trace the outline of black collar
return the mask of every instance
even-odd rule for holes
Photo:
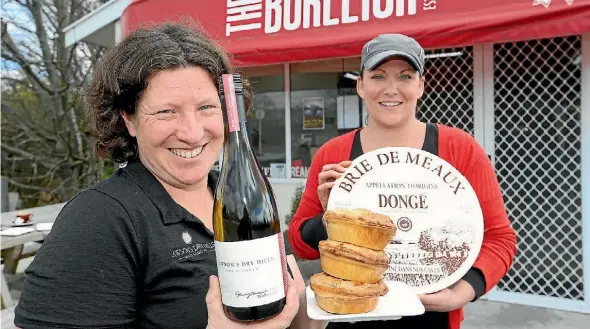
[[[153,174],[145,167],[141,161],[131,161],[119,169],[126,173],[151,200],[160,212],[164,225],[174,224],[184,220],[201,222],[201,221],[173,200],[171,196]],[[216,186],[219,174],[216,170],[211,170],[208,176],[207,183],[210,189],[214,191]]]

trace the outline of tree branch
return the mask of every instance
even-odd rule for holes
[[[11,60],[19,64],[29,78],[38,86],[50,94],[52,92],[39,78],[37,74],[31,70],[31,68],[29,64],[20,54],[9,33],[2,34],[2,43],[4,46],[3,53],[3,57],[7,56],[4,52],[8,49]],[[2,27],[3,31],[6,27],[4,22],[1,23],[5,26]]]
[[[47,130],[41,125],[37,122],[36,124],[32,122],[28,121],[22,116],[17,114],[9,107],[5,107],[6,115],[8,115],[12,122],[18,124],[20,131],[29,135],[32,133],[36,133],[38,135],[40,143],[43,143],[46,148],[50,149],[48,145],[44,142],[47,141],[57,144],[57,140],[53,135],[52,137],[52,132]]]
[[[42,11],[45,17],[48,18],[45,20],[49,22],[49,25],[50,23],[54,30],[55,31],[59,31],[59,27],[54,23],[54,17],[51,17],[50,13],[49,13],[44,9],[42,9]]]
[[[67,182],[68,184],[72,179],[73,178],[69,177],[63,180],[62,181],[58,187],[52,190],[51,190],[50,194],[57,194],[59,190],[63,188]]]
[[[31,185],[20,183],[13,179],[9,179],[9,183],[20,188],[31,190],[40,191],[49,191],[49,189]]]
[[[46,158],[41,158],[35,155],[20,149],[7,145],[4,143],[0,143],[2,149],[10,153],[14,153],[40,164],[46,168],[52,168],[50,167],[56,164],[54,163],[48,163],[50,160]]]

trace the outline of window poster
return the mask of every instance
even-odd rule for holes
[[[324,99],[321,97],[316,97],[312,98],[303,98],[303,130],[321,130],[325,129]]]

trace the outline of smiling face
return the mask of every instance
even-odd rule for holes
[[[370,121],[385,127],[395,127],[403,125],[415,119],[416,108],[418,99],[422,97],[424,88],[424,77],[421,77],[414,67],[403,59],[397,58],[393,58],[371,71],[364,70],[361,79],[357,79],[357,92],[367,105]]]
[[[123,113],[129,133],[137,139],[139,157],[145,166],[163,183],[177,188],[188,189],[206,181],[207,175],[217,159],[222,147],[224,138],[224,128],[220,100],[212,76],[205,70],[198,67],[159,71],[148,78],[148,86],[139,99],[135,115],[130,116]]]

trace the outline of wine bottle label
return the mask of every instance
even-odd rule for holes
[[[252,307],[264,305],[280,300],[286,296],[288,284],[288,274],[282,233],[267,237],[248,241],[230,242],[215,241],[218,273],[221,288],[222,304],[232,307]]]
[[[232,132],[240,130],[237,103],[234,84],[233,77],[231,74],[223,74],[223,85],[226,105],[229,131]]]

